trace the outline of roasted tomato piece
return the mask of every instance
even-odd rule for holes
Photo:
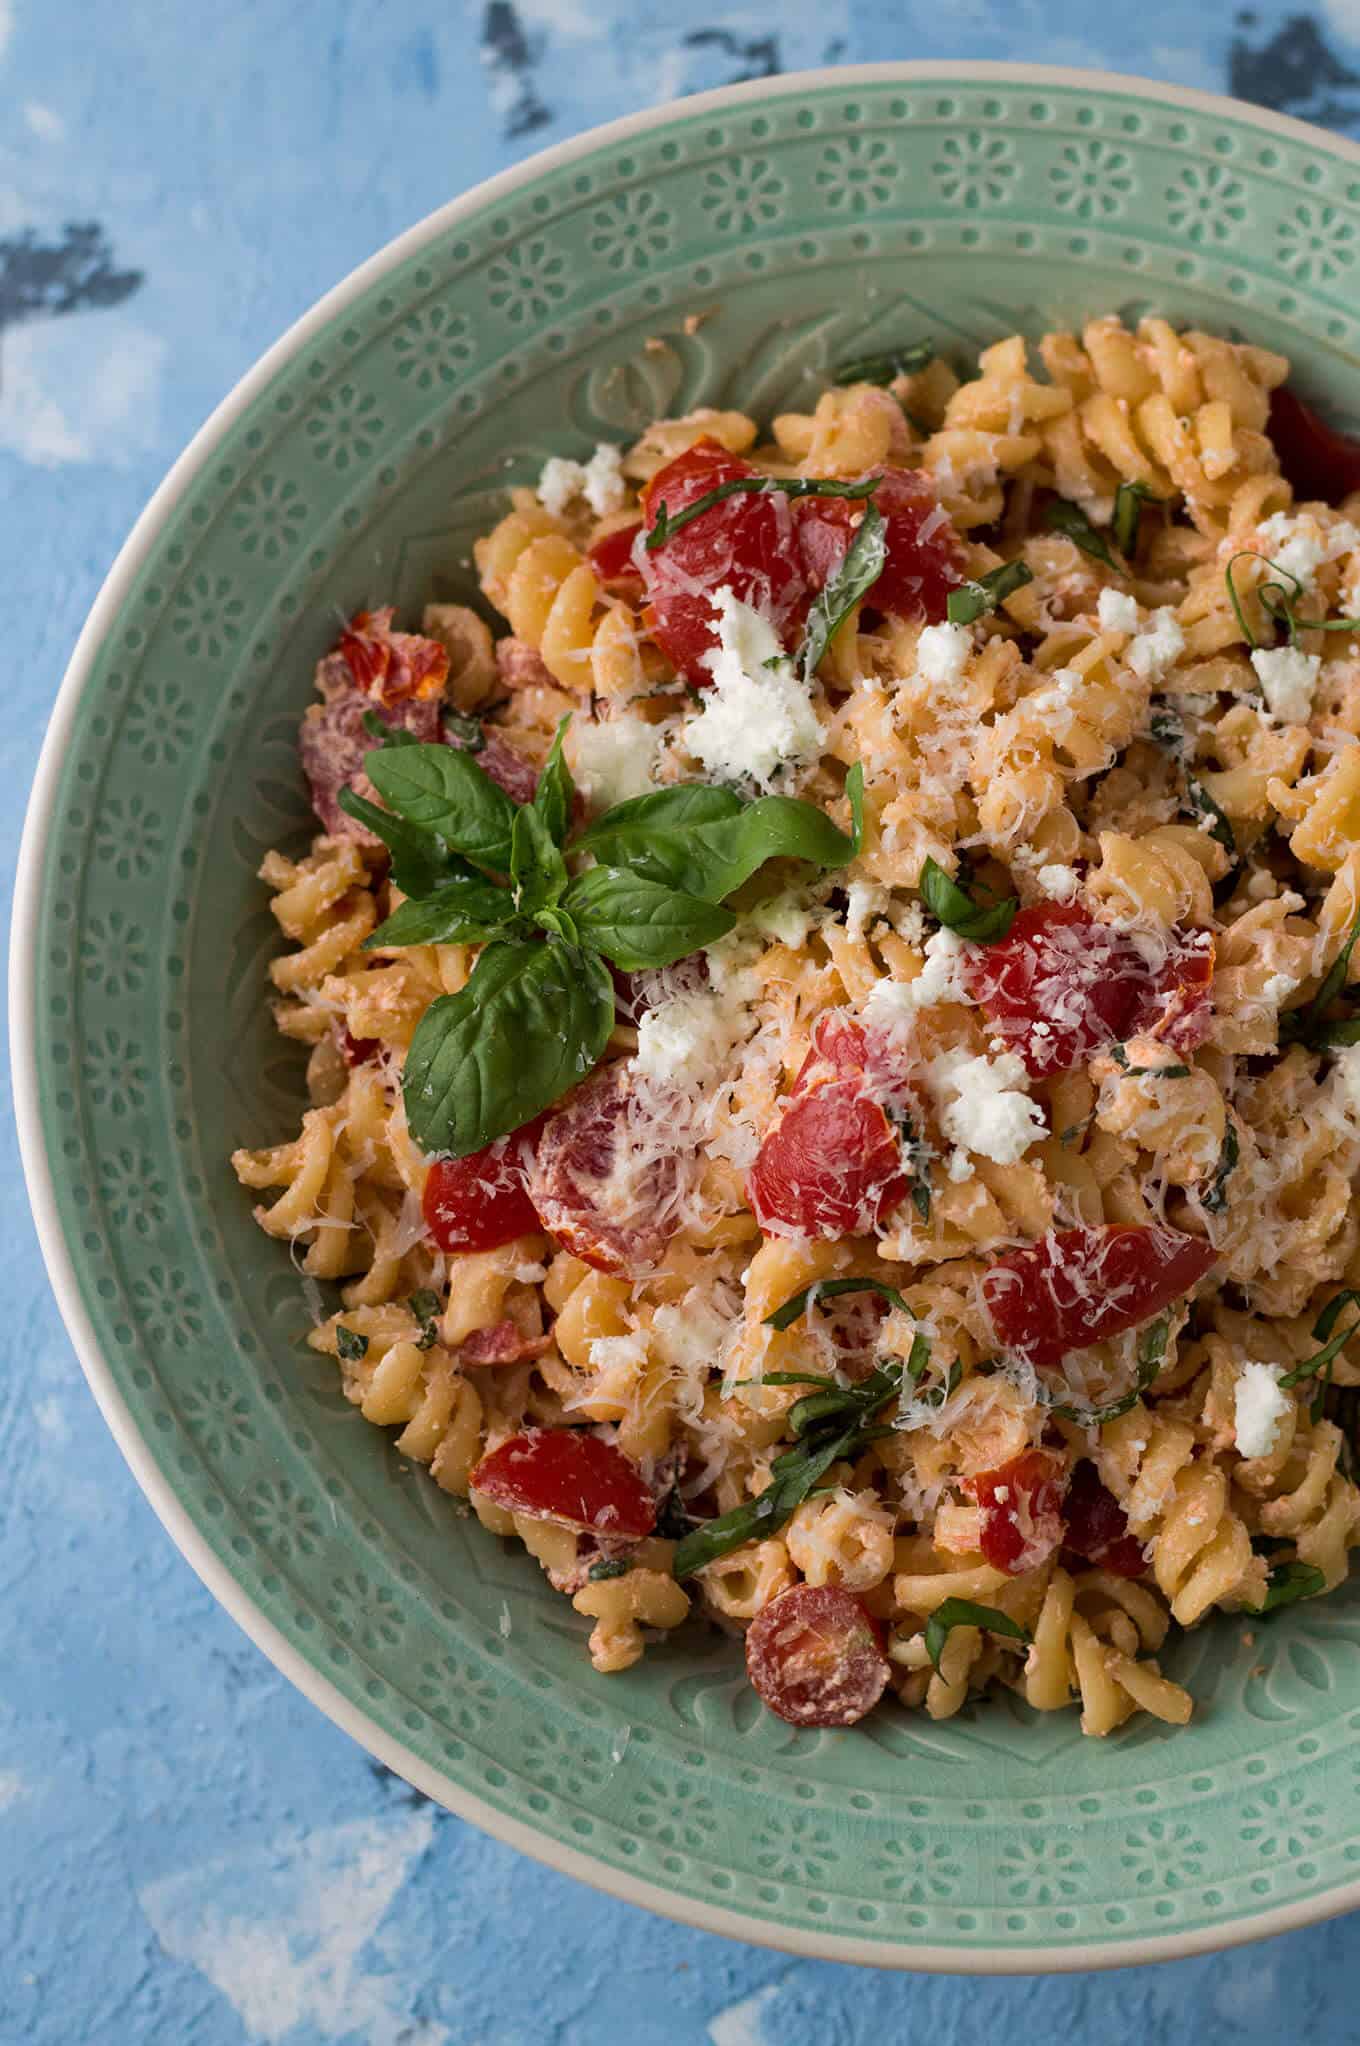
[[[640,588],[641,576],[634,559],[634,547],[642,525],[638,522],[607,532],[590,547],[587,557],[599,580],[606,585],[630,584]]]
[[[833,1238],[870,1233],[902,1198],[908,1186],[900,1136],[873,1087],[876,1054],[862,1026],[839,1010],[818,1018],[811,1049],[777,1121],[765,1139],[748,1176],[747,1195],[753,1212],[765,1232]]]
[[[905,618],[922,618],[933,624],[945,619],[948,594],[966,579],[962,545],[952,523],[939,504],[933,483],[924,471],[885,468],[873,500],[886,520],[886,560],[882,573],[864,599],[871,608]]]
[[[809,589],[795,543],[791,502],[782,492],[738,493],[715,504],[642,559],[643,576],[652,615],[652,635],[683,677],[699,688],[713,680],[704,658],[719,643],[713,596],[721,587],[765,615],[780,638],[789,633],[804,611]],[[659,471],[649,482],[643,500],[646,525],[652,526],[663,503],[671,516],[725,482],[757,475],[754,466],[704,438]]]
[[[852,1725],[865,1716],[879,1700],[888,1682],[889,1666],[877,1625],[857,1598],[840,1587],[799,1584],[775,1599],[758,1614],[746,1634],[746,1661],[751,1684],[769,1708],[781,1718],[797,1726],[830,1727]]]
[[[1147,1567],[1143,1547],[1129,1531],[1126,1514],[1101,1480],[1094,1463],[1084,1458],[1073,1467],[1064,1507],[1063,1561],[1090,1564],[1123,1577],[1140,1577]]]
[[[449,670],[449,650],[435,639],[392,630],[393,607],[357,612],[341,635],[339,648],[357,687],[380,704],[391,705],[410,698],[427,699],[441,695]]]
[[[966,1486],[980,1507],[980,1550],[988,1563],[1012,1576],[1037,1567],[1057,1552],[1063,1538],[1062,1506],[1067,1484],[1067,1468],[1064,1458],[1043,1449],[1031,1449],[997,1468],[968,1480]]]
[[[349,668],[333,654],[321,662],[317,673],[324,700],[307,708],[298,734],[299,758],[319,821],[330,835],[354,838],[377,845],[377,838],[339,807],[340,791],[350,785],[371,799],[376,794],[363,771],[364,758],[376,746],[363,721],[367,715],[376,714],[386,725],[407,730],[421,743],[438,744],[443,733],[437,701],[409,699],[393,705],[376,703],[349,679]]]
[[[547,1116],[540,1116],[518,1131],[477,1152],[455,1160],[435,1160],[428,1170],[422,1202],[426,1228],[440,1250],[447,1252],[489,1250],[543,1227],[527,1188],[527,1175]]]
[[[551,1335],[529,1336],[508,1318],[470,1333],[459,1347],[459,1357],[465,1367],[512,1365],[540,1356],[552,1345]]]
[[[1299,500],[1323,500],[1333,504],[1360,487],[1360,443],[1328,425],[1309,405],[1286,386],[1279,386],[1271,393],[1268,430],[1283,472]]]
[[[489,1501],[520,1515],[560,1522],[603,1536],[638,1540],[650,1534],[656,1519],[655,1501],[635,1465],[613,1444],[583,1430],[532,1428],[499,1445],[476,1465],[469,1480],[471,1489]]]
[[[1141,1325],[1191,1289],[1217,1262],[1217,1255],[1206,1241],[1162,1225],[1148,1227],[1114,1224],[1052,1231],[1035,1245],[1003,1255],[984,1272],[982,1288],[997,1339],[1006,1349],[1024,1355],[1037,1366],[1055,1365],[1068,1353]]]
[[[1164,965],[1152,972],[1147,986],[1140,996],[1125,1034],[1155,1036],[1177,1051],[1192,1051],[1207,1039],[1213,1027],[1213,982],[1216,948],[1211,932],[1198,930],[1173,934],[1172,946]]]
[[[545,1123],[527,1185],[541,1223],[564,1247],[595,1269],[637,1278],[655,1269],[676,1226],[674,1198],[679,1182],[679,1158],[663,1148],[664,1135],[650,1120],[644,1129],[636,1125],[634,1095],[622,1067],[597,1070]]]
[[[1124,935],[1097,921],[1081,905],[1049,903],[1020,910],[1004,940],[973,949],[964,969],[967,986],[995,1032],[1023,1059],[1031,1076],[1039,1078],[1081,1066],[1103,1046],[1124,1036],[1147,983],[1147,969]]]
[[[340,1050],[345,1061],[351,1067],[369,1062],[378,1058],[382,1050],[382,1043],[379,1039],[357,1038],[343,1025],[339,1035]]]

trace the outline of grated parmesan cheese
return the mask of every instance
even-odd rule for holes
[[[1283,1367],[1247,1361],[1240,1366],[1234,1390],[1234,1430],[1237,1450],[1245,1459],[1269,1455],[1275,1446],[1281,1422],[1290,1410],[1291,1402],[1279,1385]]]
[[[1312,712],[1313,698],[1320,666],[1320,656],[1305,653],[1294,647],[1254,650],[1250,657],[1271,715],[1284,723],[1306,724]]]
[[[719,646],[704,657],[714,679],[701,708],[683,727],[684,745],[708,772],[724,780],[751,782],[767,790],[783,770],[809,765],[821,750],[823,734],[807,685],[798,678],[768,620],[724,586],[711,599],[718,619]]]
[[[1060,902],[1069,902],[1074,899],[1080,887],[1080,878],[1072,867],[1059,863],[1050,863],[1039,868],[1036,877],[1039,886],[1047,898]]]

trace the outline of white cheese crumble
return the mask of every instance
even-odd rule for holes
[[[710,773],[728,780],[745,780],[768,789],[780,769],[808,764],[820,753],[823,733],[807,685],[798,679],[768,620],[723,586],[711,598],[718,620],[719,646],[704,657],[713,677],[701,710],[687,720],[682,731],[689,753]]]
[[[1302,984],[1297,977],[1286,972],[1276,972],[1267,979],[1262,988],[1262,999],[1276,1008]]]
[[[1335,1081],[1344,1096],[1351,1116],[1360,1120],[1360,1044],[1337,1048],[1333,1054],[1333,1070]]]
[[[631,1063],[633,1071],[645,1080],[682,1089],[696,1084],[713,1073],[732,1047],[735,1031],[728,1003],[708,989],[679,994],[643,1012],[638,1021],[638,1049]]]
[[[1075,898],[1080,886],[1080,878],[1073,868],[1061,863],[1050,863],[1039,868],[1036,877],[1039,886],[1047,898],[1060,902],[1070,902]]]
[[[537,488],[538,499],[552,515],[560,517],[575,498],[583,496],[590,509],[598,516],[605,516],[622,508],[627,499],[627,487],[621,472],[622,450],[616,445],[600,442],[586,465],[563,457],[551,457],[544,465]]]
[[[976,1056],[959,1047],[938,1054],[927,1067],[927,1078],[938,1107],[942,1132],[957,1148],[949,1163],[949,1178],[960,1181],[972,1175],[965,1152],[971,1151],[1003,1165],[1017,1162],[1028,1148],[1047,1133],[1043,1109],[1027,1096],[1028,1076],[1023,1060],[1016,1054],[1007,1052],[995,1057]]]
[[[1239,1370],[1234,1393],[1234,1431],[1237,1450],[1245,1459],[1269,1455],[1275,1446],[1280,1423],[1290,1410],[1291,1402],[1279,1385],[1283,1367],[1246,1361]]]
[[[1135,597],[1107,588],[1100,592],[1098,603],[1098,623],[1104,631],[1116,631],[1132,634],[1137,632],[1139,621],[1139,607]]]
[[[973,647],[973,636],[970,628],[962,624],[946,622],[925,627],[919,637],[916,656],[917,673],[924,680],[941,684],[959,681]]]
[[[1148,628],[1136,636],[1125,651],[1125,658],[1139,679],[1156,683],[1183,652],[1185,647],[1184,635],[1171,607],[1163,607],[1153,613]]]
[[[1313,514],[1280,512],[1264,520],[1257,529],[1256,538],[1269,560],[1308,589],[1318,568],[1360,547],[1360,532],[1346,520],[1324,528]]]
[[[1261,686],[1269,713],[1283,723],[1306,724],[1312,712],[1314,693],[1320,667],[1320,657],[1291,647],[1258,649],[1251,653],[1251,662]]]
[[[801,891],[793,890],[753,906],[746,914],[743,920],[746,927],[764,937],[795,950],[805,947],[817,914]]]
[[[922,973],[909,985],[912,998],[918,1008],[946,1002],[973,1004],[973,998],[963,977],[962,968],[973,949],[952,930],[942,927],[929,938],[924,949],[925,964]]]
[[[576,717],[569,729],[567,747],[570,763],[586,800],[600,810],[648,792],[654,787],[654,771],[662,739],[661,729],[634,715],[624,714],[596,723]]]

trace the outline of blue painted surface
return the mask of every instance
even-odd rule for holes
[[[865,2040],[967,2046],[999,2036],[1162,2042],[1353,2041],[1360,1922],[1343,1921],[1235,1954],[1111,1976],[996,1983],[893,1977],[789,1959],[667,1925],[535,1867],[413,1796],[294,1694],[203,1592],[142,1502],[85,1389],[41,1272],[7,1116],[0,1134],[0,1239],[8,1251],[10,1306],[0,1327],[0,2046],[323,2046],[653,2046],[837,2046]],[[1360,0],[1239,15],[1228,0],[1143,0],[1133,47],[1118,16],[1079,0],[788,0],[778,9],[697,0],[83,0],[0,0],[0,585],[7,627],[0,872],[12,874],[22,805],[48,708],[79,625],[123,535],[169,462],[216,400],[297,313],[390,235],[478,178],[580,128],[677,93],[816,62],[963,54],[1116,67],[1244,94],[1360,133]],[[22,297],[25,231],[59,274]],[[64,230],[99,222],[98,261],[79,263]],[[84,306],[58,310],[73,277]]]

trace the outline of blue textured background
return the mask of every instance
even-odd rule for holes
[[[991,1983],[876,1975],[738,1946],[656,1921],[535,1867],[426,1803],[373,1763],[289,1689],[210,1600],[152,1519],[87,1395],[42,1274],[7,1116],[0,1134],[0,1230],[10,1274],[0,1395],[0,2032],[2,2046],[323,2046],[660,2046],[838,2046],[864,2040],[972,2046],[998,2034],[1162,2042],[1353,2041],[1360,1923],[1347,1920],[1226,1956],[1107,1976]],[[805,0],[729,9],[712,0],[0,0],[0,596],[7,625],[0,868],[8,880],[45,718],[77,630],[121,539],[161,474],[211,406],[298,312],[388,237],[475,180],[583,127],[680,93],[813,63],[959,54],[1121,68],[1242,95],[1360,134],[1360,0],[1327,0],[1318,13],[1238,12],[1225,0],[1142,0],[1135,44],[1126,17],[1079,0]]]

